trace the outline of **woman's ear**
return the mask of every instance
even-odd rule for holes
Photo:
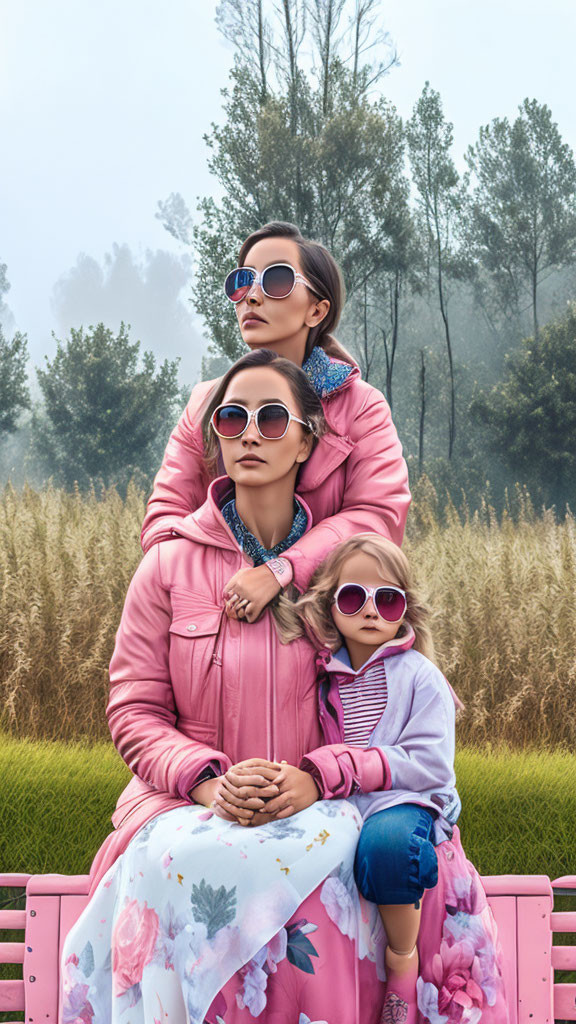
[[[322,299],[313,304],[313,305],[305,318],[305,322],[308,327],[311,328],[315,327],[323,321],[327,315],[330,308],[330,301],[326,299]]]
[[[303,435],[299,452],[296,458],[296,462],[303,463],[310,457],[312,451],[314,438],[312,432],[307,432]]]

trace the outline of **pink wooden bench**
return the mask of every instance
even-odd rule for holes
[[[551,882],[546,875],[485,876],[483,880],[498,926],[506,963],[506,979],[510,1002],[511,1024],[552,1024],[556,1021],[576,1021],[576,984],[555,980],[555,972],[576,971],[576,911],[558,912],[553,909],[554,897],[573,895],[576,903],[576,876],[567,876]],[[0,887],[26,888],[26,909],[0,909],[0,931],[17,929],[23,932],[21,942],[0,942],[0,963],[22,965],[22,980],[0,980],[0,1012],[25,1013],[26,1024],[59,1024],[59,960],[65,936],[86,904],[88,876],[0,874]],[[554,933],[570,933],[573,937],[573,945],[553,945]]]

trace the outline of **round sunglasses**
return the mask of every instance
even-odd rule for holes
[[[244,299],[254,284],[260,284],[263,293],[270,298],[280,299],[288,297],[292,292],[299,281],[305,285],[316,294],[309,281],[289,264],[283,263],[277,263],[267,267],[261,273],[250,267],[241,267],[233,269],[227,276],[224,283],[224,289],[227,297],[235,304]]]
[[[266,403],[257,409],[251,411],[242,405],[235,403],[225,403],[215,409],[210,420],[211,425],[217,435],[222,438],[231,439],[240,437],[247,429],[253,418],[260,436],[266,439],[274,440],[283,438],[287,432],[291,421],[296,421],[312,431],[311,424],[295,416],[280,402]]]
[[[339,587],[335,593],[333,600],[339,612],[344,615],[351,616],[360,612],[365,605],[369,597],[372,597],[376,611],[380,617],[389,622],[395,622],[402,618],[406,611],[407,604],[405,591],[394,586],[367,587],[357,583],[345,583]]]

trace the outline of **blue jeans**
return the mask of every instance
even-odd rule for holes
[[[354,870],[356,882],[360,892],[368,900],[379,905],[402,904],[415,904],[417,909],[425,888],[433,888],[438,882],[438,864],[434,844],[434,814],[425,808],[415,804],[400,804],[375,813],[364,822],[356,852]]]

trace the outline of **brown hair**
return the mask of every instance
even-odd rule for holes
[[[354,359],[340,343],[330,333],[338,324],[345,299],[345,287],[339,267],[327,249],[320,243],[304,238],[296,225],[282,221],[273,221],[267,223],[249,235],[243,243],[239,251],[238,265],[242,266],[246,264],[249,251],[255,243],[264,238],[277,237],[289,238],[297,243],[303,271],[310,282],[314,293],[321,299],[328,299],[330,303],[329,310],[323,320],[309,331],[304,358],[308,358],[315,346],[320,346],[328,355],[355,365]]]
[[[392,580],[406,592],[407,608],[403,622],[412,626],[415,634],[414,648],[434,662],[435,656],[433,641],[429,624],[430,612],[415,584],[408,560],[400,548],[391,541],[375,533],[364,533],[351,538],[338,545],[316,570],[310,582],[309,589],[293,604],[287,601],[281,601],[281,615],[277,616],[284,644],[305,634],[316,646],[329,647],[333,652],[340,647],[342,640],[331,614],[331,606],[342,568],[349,557],[358,552],[365,552],[376,560],[383,575]]]
[[[302,419],[308,421],[313,437],[312,452],[320,436],[327,430],[321,401],[308,378],[302,369],[290,360],[269,349],[258,349],[243,356],[234,363],[220,380],[212,392],[202,419],[202,428],[204,443],[204,455],[207,472],[214,476],[219,453],[218,437],[211,428],[210,421],[213,412],[222,402],[230,382],[239,372],[252,367],[269,366],[287,380]]]

